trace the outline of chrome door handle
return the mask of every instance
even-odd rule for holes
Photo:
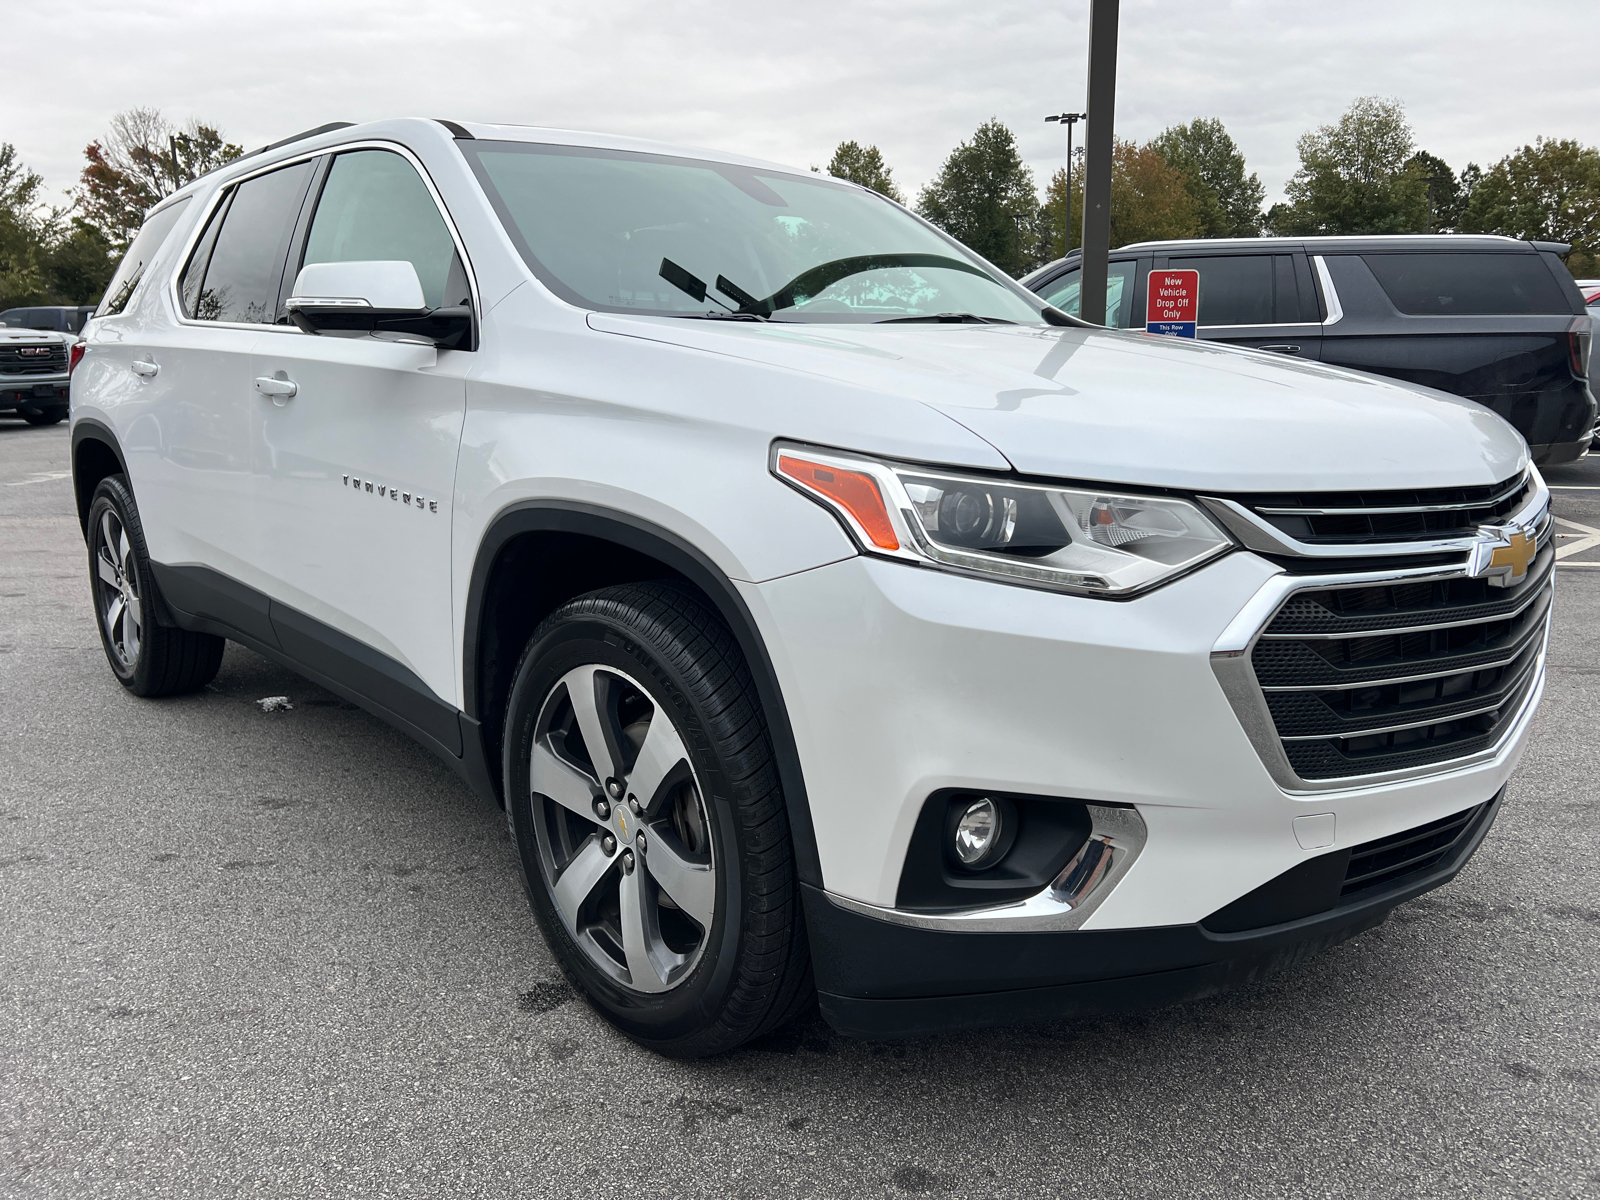
[[[130,369],[137,375],[144,378],[151,378],[157,375],[160,369],[159,365],[153,361],[143,360],[135,360],[130,363]]]
[[[261,394],[281,401],[295,397],[298,390],[297,384],[280,372],[274,377],[257,377],[254,381],[255,389]]]
[[[1266,352],[1296,355],[1300,353],[1301,349],[1300,345],[1286,344],[1271,344],[1257,347],[1257,349]]]

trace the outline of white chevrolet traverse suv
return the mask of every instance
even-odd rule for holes
[[[895,203],[850,183],[735,156],[562,131],[410,119],[323,128],[264,149],[187,186],[150,213],[94,320],[71,384],[72,462],[100,630],[115,677],[141,697],[202,688],[232,639],[361,704],[431,749],[508,816],[534,914],[565,972],[619,1030],[673,1056],[716,1053],[769,1030],[813,1004],[841,1031],[886,1037],[1173,1001],[1253,978],[1380,922],[1395,905],[1451,878],[1486,836],[1541,694],[1553,580],[1547,491],[1516,432],[1485,408],[1426,389],[1234,348],[1096,328],[1061,314]]]

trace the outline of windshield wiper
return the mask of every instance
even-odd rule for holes
[[[942,313],[926,315],[883,319],[873,323],[944,323],[1013,324],[1018,323],[1008,319],[993,317],[986,317],[971,313]]]
[[[761,303],[719,274],[714,287],[739,302],[739,308],[735,309],[710,294],[706,283],[670,259],[663,258],[659,271],[660,276],[675,287],[700,303],[709,301],[720,306],[721,311],[713,310],[692,315],[704,318],[746,320],[766,320],[769,314]]]

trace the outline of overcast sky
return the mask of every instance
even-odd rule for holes
[[[993,115],[1012,126],[1041,186],[1063,158],[1062,135],[1043,115],[1083,105],[1089,0],[990,0],[764,4],[598,0],[561,4],[484,0],[278,0],[274,3],[76,0],[70,5],[0,0],[0,43],[6,47],[0,133],[58,196],[76,182],[84,147],[120,108],[155,105],[177,122],[200,116],[249,149],[325,121],[415,115],[601,130],[720,148],[802,166],[823,165],[844,138],[878,145],[909,195],[933,175],[950,149]],[[1295,139],[1307,128],[1333,121],[1357,95],[1396,96],[1406,104],[1419,144],[1459,169],[1470,159],[1486,166],[1538,135],[1600,143],[1600,74],[1593,70],[1593,48],[1600,43],[1600,0],[1281,0],[1123,0],[1116,124],[1118,135],[1140,140],[1196,115],[1221,117],[1274,199],[1296,166]]]

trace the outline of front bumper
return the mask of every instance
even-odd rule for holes
[[[1448,880],[1475,850],[1523,750],[1543,687],[1543,657],[1501,740],[1487,753],[1401,778],[1334,780],[1316,789],[1290,788],[1270,770],[1214,670],[1213,652],[1228,632],[1281,586],[1280,568],[1251,552],[1237,552],[1135,601],[1111,602],[1010,586],[862,556],[741,589],[762,630],[781,684],[802,765],[823,882],[804,897],[823,1011],[841,1029],[879,1037],[1160,1003],[1209,993],[1278,969],[1382,921],[1393,905]],[[1088,847],[1104,851],[1088,891],[1074,891],[1084,865],[1075,858],[1046,891],[1003,904],[940,912],[901,905],[899,892],[915,829],[929,797],[947,789],[1051,798],[1081,803],[1094,824]],[[1222,934],[1216,919],[1304,868],[1477,808],[1491,814],[1448,865],[1387,892],[1259,919]]]
[[[1451,880],[1481,844],[1503,801],[1503,791],[1482,807],[1447,857],[1425,872],[1405,877],[1396,885],[1300,918],[1228,934],[1197,924],[1114,930],[974,934],[911,928],[875,920],[841,907],[815,888],[804,891],[822,1014],[839,1031],[867,1038],[913,1037],[955,1029],[1043,1021],[1168,1004],[1210,995],[1278,973],[1383,921],[1394,906]]]

